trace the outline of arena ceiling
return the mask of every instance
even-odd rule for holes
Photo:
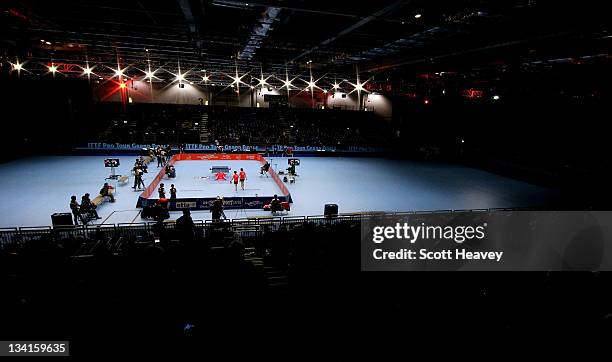
[[[537,63],[588,57],[609,57],[611,34],[602,1],[565,2],[542,0],[380,0],[373,1],[271,0],[172,0],[157,2],[138,0],[22,1],[10,0],[2,3],[2,27],[1,51],[5,61],[13,63],[18,59],[29,64],[30,71],[34,73],[51,63],[95,64],[99,72],[128,67],[132,71],[163,68],[170,74],[178,72],[178,66],[201,77],[203,72],[249,73],[255,77],[274,75],[280,78],[301,76],[312,71],[315,77],[354,77],[357,69],[362,73],[416,72],[423,68],[433,70],[451,66],[458,69],[516,63]]]

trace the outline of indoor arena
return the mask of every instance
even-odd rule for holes
[[[303,344],[286,357],[292,359],[305,349],[321,355],[341,338],[351,342],[343,351],[378,345],[365,337],[408,333],[466,335],[471,327],[489,334],[589,330],[611,327],[612,227],[609,136],[612,37],[609,14],[602,1],[563,2],[548,0],[379,0],[375,1],[263,0],[252,2],[229,0],[60,0],[54,1],[8,0],[0,2],[0,74],[2,134],[0,145],[0,356],[45,355],[82,357],[159,356],[167,351],[173,360],[203,357],[217,347],[226,359],[233,352],[246,351],[249,357],[287,345],[286,340]]]

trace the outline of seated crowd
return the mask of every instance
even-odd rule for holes
[[[372,112],[302,109],[297,108],[283,109],[212,106],[145,104],[138,104],[130,107],[120,120],[116,118],[116,113],[110,112],[99,114],[100,122],[108,126],[96,137],[106,142],[131,143],[201,143],[203,134],[209,141],[216,140],[225,145],[247,145],[290,144],[302,146],[316,146],[339,147],[361,146],[380,147],[385,145],[385,140],[393,134],[388,124]],[[162,160],[158,159],[158,166],[162,164]]]

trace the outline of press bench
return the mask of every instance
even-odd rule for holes
[[[107,196],[98,195],[91,201],[93,205],[98,206],[104,202]],[[112,189],[111,189],[108,191],[112,194],[114,194],[114,190]]]

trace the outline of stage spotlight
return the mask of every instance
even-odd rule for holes
[[[431,102],[427,99],[425,99],[424,102],[425,105],[427,105]]]
[[[86,75],[91,75],[92,71],[92,69],[88,66],[85,68],[83,68],[83,74]]]
[[[415,14],[414,16],[417,20],[418,19],[422,17],[422,14],[418,13],[419,14]]]
[[[13,70],[19,71],[18,72],[22,70],[22,64],[21,64],[17,61],[16,63],[12,64]]]
[[[52,64],[53,65],[48,66],[48,68],[49,72],[50,72],[54,74],[55,74],[56,70],[57,72],[57,68],[56,66]]]
[[[500,96],[498,95],[494,95],[493,98],[493,100],[499,100],[500,98]]]
[[[204,83],[205,82],[208,82],[209,80],[209,76],[205,75],[203,78]]]
[[[46,46],[47,45],[51,45],[51,42],[47,41],[45,41]]]
[[[119,89],[126,89],[126,83],[120,83],[119,87],[121,88]]]
[[[124,74],[122,69],[118,68],[117,68],[114,73],[114,76],[117,77],[122,77],[123,75]]]
[[[338,83],[334,83],[333,88],[334,89],[336,90],[340,88]]]
[[[328,92],[328,90],[324,89],[323,92],[325,94],[329,93]]]
[[[184,75],[179,72],[176,76],[175,81],[181,82],[185,80]]]

